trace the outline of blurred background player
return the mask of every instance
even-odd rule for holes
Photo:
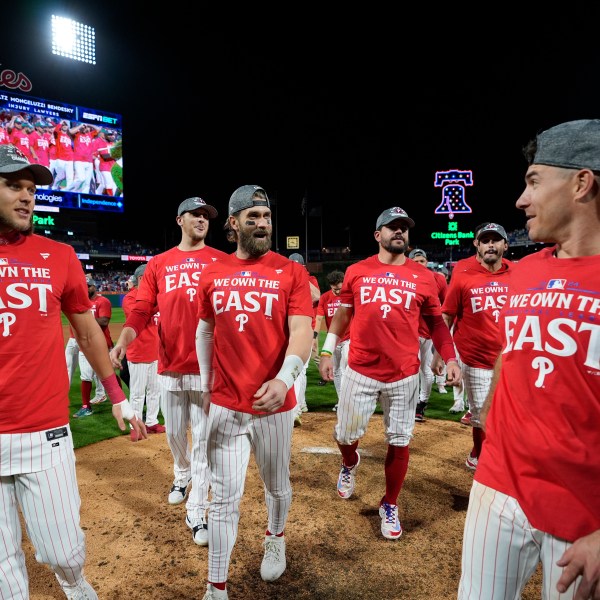
[[[199,318],[196,336],[204,399],[209,411],[207,441],[209,463],[212,475],[213,491],[209,521],[208,584],[204,600],[226,600],[229,596],[226,587],[231,556],[237,535],[241,503],[250,456],[254,455],[263,484],[267,513],[267,528],[263,540],[264,553],[259,574],[264,581],[276,581],[286,570],[285,530],[292,499],[290,476],[291,445],[296,402],[294,382],[310,357],[314,315],[307,271],[297,263],[271,251],[273,229],[269,199],[264,189],[254,185],[244,185],[231,195],[228,208],[227,238],[236,242],[236,251],[206,268],[200,281],[199,298]],[[257,309],[245,310],[249,301]]]
[[[79,360],[82,406],[73,416],[75,418],[81,418],[91,416],[93,412],[91,405],[100,403],[106,401],[106,393],[102,386],[96,386],[94,401],[92,402],[91,396],[92,384],[94,380],[94,372],[84,353],[80,349]],[[107,351],[110,351],[113,345],[109,325],[112,315],[112,306],[109,300],[105,297],[99,294],[97,284],[92,278],[87,280],[89,298],[92,303],[92,312],[102,331],[107,345]],[[102,383],[97,377],[96,383]],[[116,379],[120,382],[118,375]]]
[[[420,422],[425,422],[425,412],[435,377],[431,367],[431,363],[433,359],[433,343],[429,329],[424,319],[421,317],[419,323],[420,360],[419,379],[420,388],[418,401],[415,414],[415,421]],[[439,301],[441,306],[445,298],[447,289],[447,284],[445,276],[437,271],[431,270],[435,280]],[[428,268],[427,254],[423,249],[415,248],[409,254],[409,258],[415,262]],[[445,393],[445,387],[443,392],[439,389],[440,393]]]
[[[129,375],[130,404],[139,420],[143,420],[144,408],[146,403],[145,425],[148,433],[164,433],[167,429],[157,420],[160,406],[160,387],[158,381],[158,364],[159,346],[158,327],[159,313],[155,313],[140,334],[127,348],[127,363]],[[122,303],[125,319],[129,316],[135,303],[140,282],[148,264],[143,264],[137,268],[130,279],[131,289],[124,297]],[[137,435],[133,427],[130,434],[132,441],[137,441]]]
[[[194,543],[205,547],[208,543],[207,518],[210,478],[206,456],[206,415],[203,409],[199,366],[196,354],[197,296],[199,281],[206,266],[226,256],[226,253],[206,245],[205,240],[208,234],[210,221],[218,216],[217,210],[199,197],[190,197],[178,205],[176,221],[181,231],[181,240],[178,245],[151,258],[147,265],[133,306],[111,355],[113,365],[120,367],[128,347],[143,331],[156,312],[160,313],[158,334],[160,342],[159,349],[158,376],[161,389],[161,407],[166,428],[166,436],[174,461],[173,467],[174,479],[167,498],[169,504],[178,505],[186,501],[186,525],[191,529]],[[188,432],[191,428],[191,448],[188,439]]]
[[[340,304],[340,294],[344,277],[344,272],[339,270],[334,270],[328,274],[326,278],[330,289],[324,292],[320,297],[317,309],[316,319],[314,329],[313,354],[319,355],[319,332],[321,331],[324,321],[326,330],[328,331],[333,317]],[[345,333],[336,346],[332,355],[333,365],[333,382],[339,402],[339,397],[341,386],[341,379],[348,361],[348,347],[350,336],[350,327],[348,327]],[[336,412],[338,405],[337,401],[332,410]]]
[[[317,356],[311,351],[311,355],[307,360],[303,371],[294,383],[296,391],[297,406],[294,426],[299,426],[302,424],[301,417],[302,413],[307,412],[308,408],[306,401],[307,375],[307,371],[310,360],[312,356]],[[314,314],[313,321],[313,330],[316,317],[316,312],[320,296],[320,290],[317,278],[309,272],[305,265],[304,257],[298,253],[292,253],[288,259],[306,267],[309,277],[310,288]]]
[[[475,470],[485,437],[480,418],[480,412],[491,385],[494,363],[500,351],[499,316],[509,290],[509,273],[512,262],[502,257],[508,249],[508,237],[503,227],[495,223],[489,223],[478,231],[475,241],[477,258],[473,260],[466,259],[459,266],[455,266],[442,309],[444,320],[451,329],[463,374],[464,386],[471,415],[469,423],[472,427],[473,447],[465,462],[468,469]]]

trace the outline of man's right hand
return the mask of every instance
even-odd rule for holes
[[[319,367],[319,371],[322,379],[326,381],[334,381],[333,366],[333,361],[332,357],[325,354],[322,354],[320,358]]]
[[[113,367],[121,369],[122,367],[122,360],[125,356],[126,352],[126,348],[118,343],[110,350],[109,356]]]

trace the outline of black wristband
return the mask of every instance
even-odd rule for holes
[[[318,333],[317,331],[313,331],[313,339],[316,339],[318,337]]]

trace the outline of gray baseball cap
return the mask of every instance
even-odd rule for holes
[[[409,254],[409,259],[413,259],[418,256],[422,256],[427,259],[427,255],[425,251],[421,249],[417,248],[414,248]]]
[[[87,286],[90,287],[92,286],[97,287],[97,285],[96,281],[91,278],[88,278],[87,281]]]
[[[232,215],[253,206],[263,206],[270,207],[270,203],[268,197],[265,200],[253,198],[254,193],[257,191],[262,191],[267,196],[265,191],[262,187],[255,185],[244,185],[234,191],[229,201],[228,214]]]
[[[53,181],[53,176],[49,169],[42,165],[31,163],[23,153],[18,148],[11,144],[0,145],[0,175],[16,173],[28,169],[33,176],[34,183],[37,185],[50,185]]]
[[[508,237],[505,230],[502,226],[495,223],[489,223],[478,231],[476,239],[478,240],[482,236],[487,233],[495,233],[499,235],[506,241],[508,241]]]
[[[398,219],[402,219],[408,223],[409,227],[414,227],[415,223],[412,219],[408,217],[407,213],[401,208],[397,207],[393,207],[383,211],[380,215],[377,220],[376,226],[376,230],[380,230],[383,226],[388,224]]]
[[[290,260],[302,265],[306,264],[302,255],[298,253],[294,253],[289,256]]]
[[[566,168],[579,169],[585,168],[600,172],[600,119],[590,119],[588,120],[576,120],[563,123],[548,129],[539,134],[536,139],[537,147],[532,163]]]
[[[208,213],[209,220],[218,217],[218,211],[212,206],[206,203],[202,198],[198,197],[192,197],[185,200],[179,205],[178,210],[178,216],[182,215],[186,212],[191,212],[195,210],[200,208],[205,209]]]
[[[148,264],[143,264],[136,268],[136,269],[134,272],[134,276],[137,278],[142,277],[146,269],[147,265]]]

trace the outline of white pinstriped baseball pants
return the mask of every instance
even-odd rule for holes
[[[334,383],[334,386],[339,400],[340,395],[342,378],[348,363],[349,344],[350,340],[348,339],[338,344],[335,348],[332,355]]]
[[[364,436],[370,419],[379,400],[382,409],[386,442],[390,445],[402,447],[409,445],[415,425],[415,412],[419,389],[419,373],[391,383],[384,383],[360,374],[348,365],[342,379],[336,424],[334,428],[334,437],[341,445],[350,445]]]
[[[462,559],[462,569],[457,600],[478,600],[490,598],[501,600],[520,600],[523,589],[541,561],[543,572],[541,599],[546,600],[572,600],[582,577],[577,578],[565,593],[559,594],[555,588],[563,569],[554,564],[572,544],[533,528],[516,499],[474,481],[471,489],[463,536]]]
[[[211,403],[208,418],[207,431],[207,443],[208,461],[212,477],[212,500],[210,506],[208,522],[209,547],[208,556],[208,580],[212,582],[227,582],[231,555],[237,536],[240,513],[239,509],[245,486],[246,475],[251,451],[254,455],[263,484],[267,511],[267,528],[272,535],[283,532],[287,521],[292,499],[290,475],[291,443],[295,410],[260,416],[234,411]]]
[[[468,407],[471,414],[471,424],[475,427],[481,428],[480,413],[490,388],[493,374],[493,369],[486,369],[467,366],[459,358],[459,364],[462,370],[464,386],[467,396]]]
[[[0,599],[29,600],[29,584],[24,553],[22,549],[22,531],[19,516],[19,506],[27,529],[27,534],[35,549],[35,557],[38,562],[50,565],[62,587],[85,586],[90,595],[94,592],[84,579],[83,570],[86,554],[84,533],[80,525],[80,507],[81,503],[76,476],[72,438],[68,437],[70,448],[66,447],[62,454],[62,462],[56,462],[49,468],[29,473],[0,476]],[[23,437],[38,434],[19,434]]]
[[[130,377],[130,386],[129,384],[131,406],[139,420],[142,420],[144,403],[146,403],[146,416],[145,423],[148,427],[158,424],[158,414],[160,406],[160,387],[157,374],[158,360],[151,362],[136,362],[128,361]]]
[[[433,340],[430,338],[426,338],[420,337],[419,340],[420,347],[419,354],[420,361],[419,378],[420,383],[419,402],[423,402],[427,403],[429,399],[434,380],[434,374],[431,368],[431,364],[433,356]]]
[[[209,504],[208,500],[210,480],[210,474],[208,469],[206,451],[206,426],[207,418],[202,407],[202,395],[200,391],[194,390],[185,390],[181,391],[169,390],[162,387],[161,392],[161,408],[164,418],[167,441],[174,459],[174,485],[185,487],[191,477],[192,485],[186,505],[187,513],[192,522],[204,517]],[[191,450],[188,441],[188,430],[191,426]]]

